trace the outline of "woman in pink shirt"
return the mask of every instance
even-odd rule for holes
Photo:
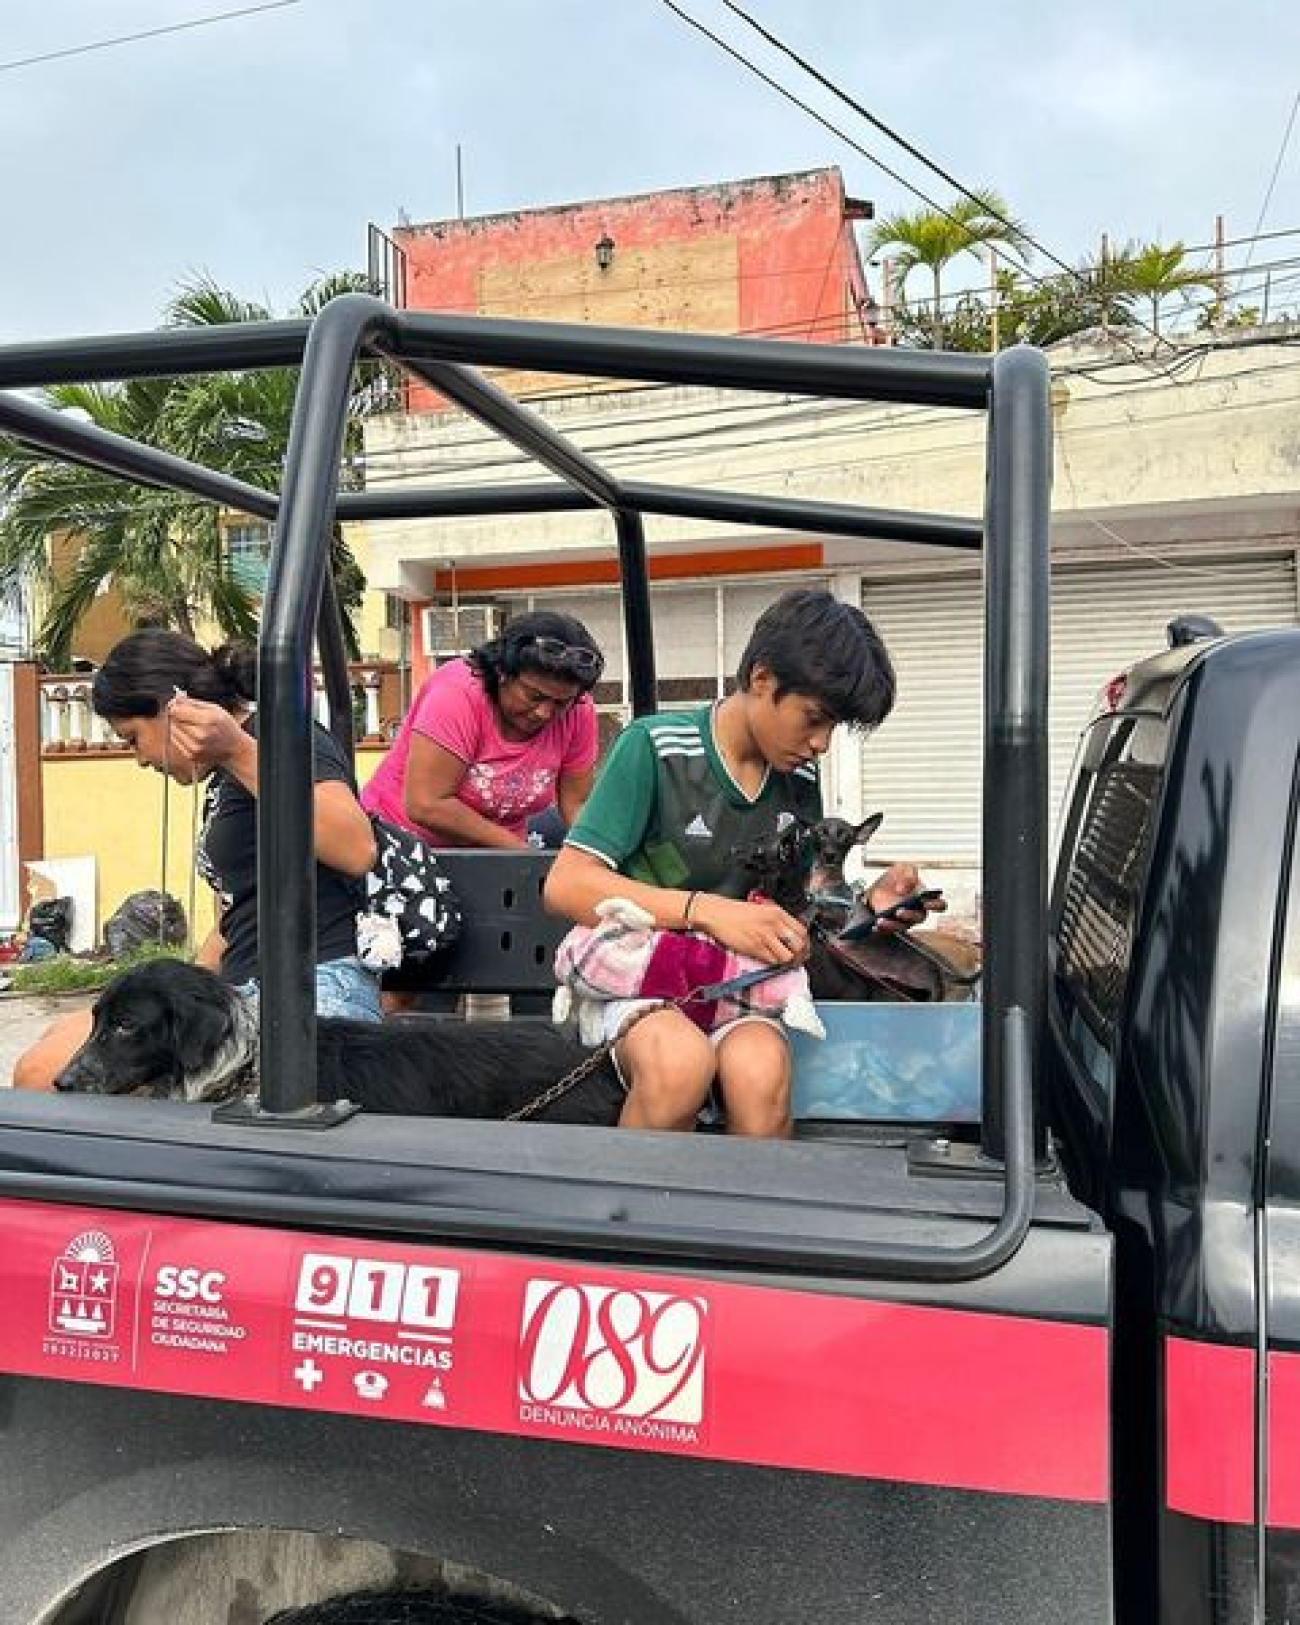
[[[574,617],[541,610],[511,619],[502,634],[436,669],[423,684],[388,755],[364,789],[361,802],[370,813],[421,835],[435,845],[465,847],[517,847],[527,844],[527,820],[554,804],[566,825],[571,823],[589,792],[598,751],[597,723],[590,693],[603,671],[604,657],[587,629]]]

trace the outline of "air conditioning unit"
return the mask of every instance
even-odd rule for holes
[[[499,635],[504,625],[505,615],[502,605],[468,602],[453,606],[447,605],[427,606],[421,610],[421,630],[424,649],[428,657],[443,658],[462,654],[470,649]]]

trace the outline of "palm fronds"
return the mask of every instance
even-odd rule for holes
[[[213,621],[227,638],[256,636],[256,602],[235,578],[225,555],[221,516],[212,506],[184,494],[131,483],[0,438],[0,593],[35,584],[45,604],[38,635],[41,656],[52,666],[66,665],[74,652],[77,629],[91,605],[106,591],[115,591],[130,622],[171,626],[190,632],[203,621]],[[43,403],[55,411],[78,413],[101,427],[271,491],[281,485],[297,385],[297,369],[278,368],[108,384],[57,385],[42,392]],[[165,311],[164,325],[204,327],[270,320],[271,311],[201,278],[180,287]],[[357,649],[353,615],[360,602],[365,580],[338,532],[330,550],[349,648]],[[373,291],[366,276],[339,272],[312,285],[298,301],[299,313],[311,317],[340,292]],[[361,434],[356,418],[374,398],[373,392],[357,391],[344,457],[358,450]]]

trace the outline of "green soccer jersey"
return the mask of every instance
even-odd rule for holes
[[[816,766],[802,766],[787,774],[768,770],[758,794],[751,799],[736,783],[718,751],[713,730],[713,706],[690,711],[666,713],[636,719],[620,734],[566,843],[592,853],[631,878],[660,886],[743,897],[750,883],[735,863],[734,848],[773,835],[794,817],[813,822],[823,815]]]

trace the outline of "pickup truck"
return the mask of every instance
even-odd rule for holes
[[[1046,360],[1025,346],[990,357],[750,341],[400,312],[353,294],[307,322],[0,348],[0,430],[65,456],[276,519],[261,642],[262,1097],[240,1114],[132,1099],[18,1096],[0,1101],[0,1625],[260,1625],[290,1606],[368,1622],[517,1619],[600,1625],[919,1625],[1284,1624],[1300,1609],[1300,921],[1295,888],[1300,641],[1294,631],[1186,643],[1113,680],[1084,739],[1049,894],[1046,851],[1050,422]],[[640,711],[656,701],[642,514],[662,513],[983,550],[986,583],[984,897],[978,1123],[804,1115],[790,1144],[554,1126],[332,1117],[316,1105],[310,983],[299,974],[312,938],[307,750],[313,630],[341,732],[351,725],[337,620],[321,542],[335,519],[591,507],[609,512],[622,569],[632,699]],[[481,376],[481,366],[938,405],[988,413],[988,498],[983,521],[618,480]],[[261,492],[46,411],[17,392],[40,383],[301,364],[296,426],[280,493]],[[335,492],[348,389],[359,356],[401,364],[530,453],[558,478],[505,490]],[[539,910],[540,858],[459,855],[474,932],[450,984],[524,993],[541,985],[556,927]]]

